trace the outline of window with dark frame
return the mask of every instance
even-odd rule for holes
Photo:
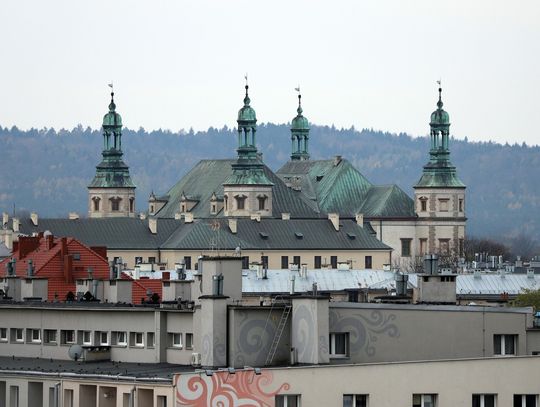
[[[293,256],[293,264],[295,264],[299,266],[300,268],[301,262],[301,257],[299,256]]]
[[[496,407],[496,395],[494,394],[473,394],[472,397],[472,407]]]
[[[185,269],[187,270],[191,270],[192,265],[191,262],[191,256],[184,256],[184,261]]]
[[[537,394],[514,394],[513,399],[513,407],[537,407],[538,405],[538,399],[539,395]]]
[[[368,405],[368,395],[366,394],[346,394],[344,395],[343,396],[343,407],[367,407]]]
[[[372,256],[365,256],[365,269],[372,269]]]
[[[281,269],[288,269],[289,265],[289,263],[288,256],[281,256]]]
[[[401,253],[402,257],[410,257],[411,255],[411,245],[412,239],[408,238],[402,238],[401,241]]]
[[[331,256],[330,258],[331,268],[333,269],[337,269],[338,259],[338,257],[336,256]]]
[[[509,355],[516,355],[516,349],[517,335],[511,334],[495,334],[494,337],[494,355],[500,355],[504,356]]]
[[[321,257],[322,256],[314,256],[314,268],[317,269],[321,269],[322,264]]]

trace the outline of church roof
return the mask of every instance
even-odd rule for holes
[[[285,220],[264,218],[259,221],[247,219],[237,219],[237,233],[233,234],[230,230],[226,219],[218,220],[220,226],[217,232],[214,219],[195,219],[193,223],[188,223],[177,229],[163,245],[161,249],[178,249],[207,250],[211,248],[229,250],[233,250],[237,247],[250,250],[312,250],[316,249],[333,250],[391,250],[388,246],[381,242],[368,230],[361,227],[351,220],[340,220],[340,228],[337,232],[330,221],[326,219],[295,219]]]
[[[415,217],[414,201],[402,190],[396,185],[379,185],[377,186],[372,186],[368,192],[365,200],[360,208],[359,212],[364,214],[365,217],[372,218],[390,218]]]
[[[233,174],[232,165],[237,161],[233,159],[223,159],[219,160],[202,160],[198,163],[167,192],[169,199],[167,204],[155,215],[160,218],[173,218],[175,214],[179,212],[182,193],[198,201],[190,212],[197,218],[206,218],[213,217],[210,212],[211,207],[210,203],[213,193],[219,196],[223,196],[223,183]],[[284,183],[271,169],[264,165],[263,169],[266,176],[273,184],[273,217],[281,217],[281,213],[290,213],[292,217],[301,218],[308,218],[319,217],[314,208],[310,206],[302,194],[287,187]],[[217,216],[223,216],[222,210]]]
[[[345,217],[353,217],[358,213],[362,213],[368,217],[415,217],[413,200],[398,187],[394,185],[390,186],[373,186],[347,159],[337,159],[330,160],[319,160],[289,161],[276,173],[286,182],[301,189],[302,193],[315,203],[321,213],[329,213],[336,212]]]

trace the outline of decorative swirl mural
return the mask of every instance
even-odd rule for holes
[[[302,304],[295,308],[293,312],[293,326],[294,334],[296,337],[295,346],[297,350],[298,359],[299,361],[308,360],[315,360],[316,352],[318,352],[317,345],[317,334],[314,322],[313,312],[305,305]]]
[[[175,406],[206,407],[273,407],[275,403],[275,395],[290,389],[290,385],[286,382],[278,384],[274,383],[274,378],[272,372],[263,370],[260,375],[256,375],[254,371],[239,371],[234,374],[229,374],[225,371],[214,372],[212,376],[192,374],[180,374],[175,376]]]
[[[330,309],[330,328],[331,332],[349,332],[349,339],[350,353],[353,354],[363,351],[367,356],[374,356],[376,353],[376,343],[380,335],[387,335],[392,338],[399,338],[399,328],[392,322],[396,320],[396,314],[390,314],[386,316],[379,310],[373,310],[367,317],[361,313],[344,313],[337,309]]]

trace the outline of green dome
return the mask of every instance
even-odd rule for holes
[[[302,109],[300,108],[299,107],[298,112],[299,114],[294,118],[293,119],[291,123],[291,129],[294,130],[309,130],[309,123],[307,119],[307,118],[302,115]]]
[[[111,93],[111,102],[109,105],[109,112],[103,116],[103,127],[121,127],[122,125],[122,119],[120,115],[115,110],[116,106],[113,99],[115,93]]]
[[[442,108],[443,104],[441,96],[442,89],[439,87],[439,99],[437,103],[437,109],[431,114],[430,125],[435,126],[446,126],[450,125],[449,114]]]
[[[256,122],[256,115],[255,111],[250,105],[250,99],[248,95],[248,87],[246,84],[245,88],[246,90],[246,94],[244,100],[244,106],[240,109],[238,113],[238,117],[237,121],[240,122]]]

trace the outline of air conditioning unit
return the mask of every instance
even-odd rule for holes
[[[201,365],[201,353],[192,353],[191,358],[191,365],[195,367],[200,367]]]

